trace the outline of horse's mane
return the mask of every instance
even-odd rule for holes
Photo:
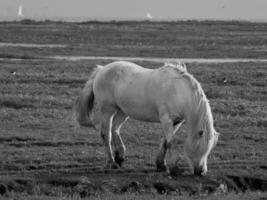
[[[185,64],[180,62],[177,62],[176,64],[168,62],[165,62],[163,68],[168,68],[168,67],[173,69],[180,73],[182,73],[182,74],[187,72],[187,69]]]
[[[191,116],[196,118],[192,121],[194,122],[199,125],[200,125],[203,130],[208,134],[208,139],[210,138],[214,131],[213,128],[213,118],[209,101],[206,96],[200,84],[194,77],[194,76],[188,73],[185,73],[183,77],[185,77],[191,85],[194,92],[194,103],[195,105],[193,106],[191,111],[193,115],[194,116]]]
[[[191,117],[194,117],[192,126],[195,126],[199,124],[203,130],[208,133],[208,138],[206,139],[210,138],[214,131],[213,130],[213,118],[209,102],[200,84],[194,77],[192,74],[188,73],[187,69],[185,64],[178,62],[177,64],[169,63],[165,63],[163,67],[169,67],[176,70],[184,79],[188,81],[189,85],[191,86],[194,93],[194,102],[193,100],[194,105],[191,110]]]

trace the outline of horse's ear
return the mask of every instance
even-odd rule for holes
[[[182,65],[185,71],[186,72],[187,72],[187,68],[185,64],[183,63]]]
[[[204,131],[202,130],[198,132],[199,137],[202,137],[204,135]]]

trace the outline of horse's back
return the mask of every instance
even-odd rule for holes
[[[170,112],[173,115],[177,115],[174,113],[180,112],[180,107],[187,99],[183,98],[187,93],[188,88],[186,86],[186,82],[181,78],[182,76],[180,72],[176,72],[176,69],[166,68],[160,68],[153,70],[151,69],[147,69],[133,63],[121,61],[119,62],[114,62],[107,65],[100,71],[94,83],[94,90],[97,102],[103,105],[110,105],[119,108],[128,115],[134,118],[146,121],[158,121],[160,109]]]
[[[141,78],[144,77],[144,73],[148,71],[148,69],[146,69],[136,64],[130,62],[122,61],[116,61],[118,62],[113,62],[105,66],[97,75],[94,82],[94,92],[96,96],[105,95],[109,98],[110,101],[115,101],[115,96],[118,96],[118,91],[120,90],[127,89],[124,87],[131,86],[133,82],[138,82],[143,85],[145,85],[144,84],[141,79],[145,80],[147,78]],[[98,100],[100,100],[104,99],[104,97],[103,97]]]
[[[124,78],[126,79],[134,74],[145,70],[146,69],[134,63],[123,61],[116,61],[118,62],[113,62],[107,65],[102,69],[97,78],[97,79],[101,79],[101,81],[105,81],[111,83],[114,81],[119,81],[119,80]]]

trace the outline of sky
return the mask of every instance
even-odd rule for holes
[[[0,0],[0,20],[7,19],[29,18],[34,19],[45,19],[64,18],[69,20],[82,19],[145,19],[147,18],[155,20],[170,19],[176,20],[183,19],[211,19],[234,20],[263,20],[267,21],[267,0]],[[19,6],[21,6],[21,10],[19,14]]]

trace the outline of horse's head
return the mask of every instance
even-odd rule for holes
[[[193,168],[194,172],[194,174],[199,176],[207,173],[207,158],[213,147],[215,147],[218,139],[219,133],[215,131],[214,127],[210,133],[208,129],[199,130],[194,133],[189,134],[184,146],[186,155],[188,159],[189,163],[189,165]]]
[[[185,143],[185,152],[189,161],[189,163],[193,169],[195,175],[201,175],[207,173],[207,160],[208,156],[212,149],[216,144],[218,139],[219,133],[215,131],[213,118],[209,102],[203,90],[200,85],[195,79],[191,77],[192,89],[192,93],[193,95],[191,103],[189,103],[190,109],[188,109],[187,117],[186,122],[187,120],[189,134]]]
[[[187,109],[183,112],[185,112],[185,120],[187,124],[188,128],[188,136],[185,142],[184,150],[187,157],[190,165],[193,169],[195,175],[204,175],[207,171],[207,159],[212,149],[216,144],[218,139],[219,133],[215,131],[213,118],[210,105],[208,100],[199,82],[190,74],[186,73],[183,77],[188,85],[189,90],[188,94],[192,94],[187,98]]]

